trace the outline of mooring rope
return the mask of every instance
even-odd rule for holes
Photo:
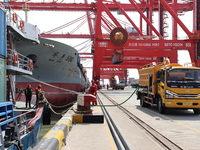
[[[78,94],[76,95],[80,94],[83,94],[83,92],[77,92],[72,90],[66,89],[52,85],[42,81],[38,80],[27,75],[22,75],[26,78],[28,78],[37,82],[44,84],[48,86],[62,90],[68,92],[68,94]]]

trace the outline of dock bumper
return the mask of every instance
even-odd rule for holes
[[[72,122],[72,116],[63,116],[51,129],[36,145],[37,146],[34,146],[33,150],[61,150],[63,143],[65,143],[67,135],[69,132],[71,128]]]
[[[104,116],[100,107],[93,107],[92,112],[92,113],[83,114],[79,113],[76,112],[77,108],[77,104],[74,104],[74,106],[72,106],[70,110],[67,111],[63,116],[51,129],[51,130],[47,132],[43,138],[34,146],[32,150],[61,150],[64,143],[65,144],[66,142],[66,138],[68,134],[72,127],[72,123],[104,123]]]

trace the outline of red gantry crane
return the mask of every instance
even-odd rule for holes
[[[79,11],[86,12],[89,34],[75,34],[75,32],[64,34],[53,34],[54,32],[82,19],[81,17],[76,19],[73,21],[45,33],[41,34],[41,37],[52,38],[89,38],[92,42],[92,49],[90,54],[85,54],[86,57],[93,55],[93,78],[96,80],[100,80],[100,75],[104,78],[112,73],[119,74],[123,69],[126,72],[123,77],[127,76],[127,68],[140,68],[140,66],[147,64],[153,61],[157,62],[162,60],[163,56],[169,58],[172,63],[177,63],[178,50],[188,50],[191,60],[198,66],[200,66],[200,41],[199,43],[200,35],[200,10],[200,0],[128,0],[127,3],[119,2],[115,0],[100,0],[89,3],[85,0],[81,3],[68,3],[63,0],[61,1],[43,2],[35,2],[30,0],[25,2],[15,1],[10,1],[9,4],[12,9],[20,10],[26,8],[33,10],[64,11]],[[184,15],[184,12],[189,12],[193,12],[191,15],[193,28],[189,29],[185,24],[186,20],[180,19],[180,15]],[[114,13],[116,12],[124,17],[126,21],[117,19]],[[186,34],[186,39],[181,39],[179,29]],[[83,22],[73,30],[74,31],[82,26]],[[167,20],[170,20],[171,24],[167,24]],[[171,37],[167,37],[170,32]],[[111,70],[106,72],[106,70]]]

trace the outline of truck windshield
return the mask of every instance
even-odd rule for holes
[[[170,70],[171,69],[167,70],[166,78],[167,86],[173,88],[200,88],[200,69],[174,69]]]
[[[123,79],[119,79],[119,83],[125,83],[125,80]]]

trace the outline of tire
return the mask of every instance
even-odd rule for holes
[[[144,101],[145,99],[143,94],[142,93],[140,100],[140,105],[143,107],[150,107],[150,104],[148,104],[145,102]]]
[[[193,109],[194,114],[195,114],[199,115],[200,113],[200,109],[196,108],[198,109]]]
[[[160,96],[158,99],[158,110],[160,114],[165,114],[165,112],[166,108],[162,105],[162,100]]]

